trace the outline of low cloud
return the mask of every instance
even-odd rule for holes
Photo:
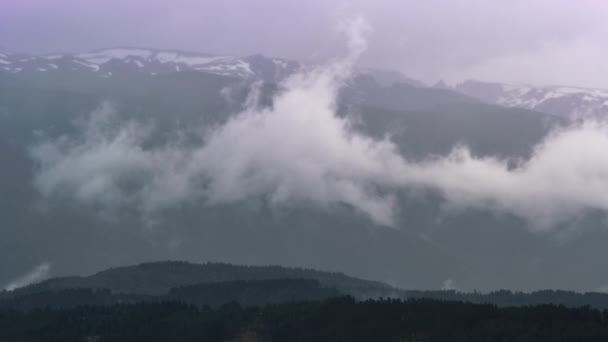
[[[421,162],[411,162],[403,158],[389,139],[378,140],[353,132],[347,120],[336,115],[337,92],[350,76],[353,64],[366,47],[365,34],[369,29],[363,20],[356,19],[343,26],[351,53],[339,61],[291,76],[283,83],[270,108],[261,108],[253,104],[224,124],[203,137],[201,145],[184,144],[178,137],[161,146],[147,144],[152,128],[135,122],[124,122],[108,104],[91,114],[89,121],[81,126],[81,134],[48,140],[31,147],[31,155],[38,165],[34,183],[45,197],[62,196],[105,206],[136,206],[143,214],[151,214],[183,203],[197,201],[207,204],[229,203],[265,196],[276,205],[310,204],[325,207],[337,204],[347,204],[366,214],[377,224],[390,226],[395,224],[396,194],[407,189],[432,190],[441,194],[447,206],[456,209],[475,208],[511,214],[528,220],[534,229],[550,231],[556,224],[570,221],[592,210],[608,211],[608,197],[603,190],[608,186],[608,125],[596,122],[587,122],[553,132],[535,147],[532,157],[513,167],[505,160],[490,157],[480,158],[473,156],[466,147],[457,148],[447,156],[430,158]]]
[[[452,279],[446,279],[442,284],[441,288],[439,289],[445,291],[456,290],[456,288]]]
[[[353,64],[366,47],[365,33],[370,29],[362,18],[353,18],[338,26],[348,39],[349,55],[333,63],[294,75],[281,84],[281,91],[274,99],[272,108],[259,108],[252,100],[246,109],[204,138],[205,142],[202,146],[188,147],[178,141],[153,149],[143,147],[151,130],[134,122],[120,124],[120,119],[112,107],[106,104],[92,114],[78,136],[65,136],[43,142],[31,148],[31,155],[39,166],[35,181],[37,188],[46,196],[62,195],[107,206],[134,204],[143,212],[150,213],[188,201],[200,200],[210,204],[233,202],[267,195],[274,204],[306,203],[323,206],[335,203],[346,203],[366,213],[377,223],[392,225],[392,197],[378,194],[376,185],[381,183],[382,167],[398,156],[393,145],[387,141],[379,142],[350,132],[347,121],[335,116],[337,91],[350,76]]]
[[[605,153],[608,148],[608,127],[605,123],[587,122],[554,132],[535,148],[532,157],[513,168],[509,167],[507,161],[491,158],[475,158],[465,149],[456,149],[450,156],[415,165],[409,165],[410,175],[407,181],[411,184],[418,184],[436,189],[442,193],[447,201],[454,206],[490,209],[513,214],[531,221],[536,229],[550,229],[556,224],[574,219],[593,210],[608,211],[608,196],[601,190],[608,186],[608,158]]]
[[[51,264],[48,262],[43,262],[30,271],[26,274],[22,276],[15,279],[5,286],[5,290],[12,291],[18,288],[26,286],[40,281],[45,279],[49,276],[51,269]]]

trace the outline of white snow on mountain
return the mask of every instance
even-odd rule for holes
[[[102,64],[107,62],[112,59],[116,59],[120,60],[129,57],[133,56],[143,58],[148,58],[154,52],[146,49],[105,49],[93,52],[78,54],[75,55],[75,57],[86,60],[92,63],[98,64]]]
[[[233,59],[235,57],[225,56],[184,56],[179,53],[175,52],[160,52],[153,56],[158,61],[161,63],[165,63],[184,64],[193,67],[208,64],[216,61],[221,60]]]
[[[595,116],[608,116],[608,90],[576,87],[516,85],[475,81],[467,81],[458,85],[454,89],[464,94],[492,104],[496,104],[509,107],[524,108],[570,118],[577,118]]]
[[[97,50],[85,53],[37,55],[0,53],[0,74],[7,73],[17,76],[23,75],[27,77],[53,77],[53,75],[73,75],[111,80],[126,73],[130,75],[140,75],[144,77],[158,77],[164,74],[179,72],[201,72],[240,79],[257,80],[276,82],[288,76],[300,68],[300,64],[294,61],[257,55],[241,57],[154,49],[130,48],[114,48]],[[558,86],[550,86],[514,85],[476,81],[467,81],[454,87],[442,86],[491,104],[496,104],[508,107],[523,108],[570,118],[594,116],[608,116],[608,90]],[[427,87],[423,83],[408,78],[404,75],[395,71],[375,69],[358,69],[358,73],[371,75],[380,85],[389,86],[394,83],[404,83],[419,87]]]
[[[173,72],[197,71],[220,75],[245,79],[258,77],[268,81],[278,81],[277,77],[284,77],[296,70],[299,66],[298,62],[281,59],[258,56],[243,57],[159,50],[153,49],[129,48],[114,48],[74,54],[54,54],[41,56],[18,54],[0,54],[0,63],[5,71],[16,73],[44,72],[48,71],[61,72],[72,71],[98,73],[97,77],[108,78],[126,70],[130,72],[145,74],[150,76]]]
[[[76,64],[92,69],[94,71],[98,71],[100,67],[98,66],[100,65],[84,62],[80,60],[76,59],[73,62]]]

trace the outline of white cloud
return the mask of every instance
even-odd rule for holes
[[[457,149],[450,156],[415,165],[410,165],[406,183],[438,189],[450,204],[457,206],[490,209],[513,214],[530,220],[536,229],[550,229],[557,223],[569,221],[592,210],[608,211],[608,197],[603,190],[608,184],[608,158],[605,153],[608,148],[608,126],[602,123],[589,122],[554,132],[536,147],[532,157],[514,168],[509,168],[507,161],[491,158],[475,158],[465,149]]]
[[[456,289],[454,283],[455,282],[451,279],[446,279],[442,284],[441,288],[440,289],[445,291],[454,290]]]
[[[5,286],[5,290],[12,291],[18,288],[26,286],[30,284],[38,282],[45,279],[49,276],[51,269],[51,264],[48,262],[43,262],[37,266],[32,270],[26,274],[22,276],[15,279]]]
[[[340,26],[348,39],[349,55],[335,63],[295,75],[285,81],[271,108],[259,109],[252,100],[248,108],[208,136],[203,146],[187,148],[177,143],[154,149],[144,149],[142,145],[149,132],[132,122],[122,125],[112,123],[116,115],[111,107],[105,105],[92,114],[80,137],[63,137],[34,146],[30,152],[40,167],[35,182],[40,192],[47,196],[64,194],[82,201],[114,206],[134,202],[145,212],[151,212],[185,201],[204,199],[209,203],[231,202],[268,194],[274,203],[306,202],[315,204],[347,203],[368,214],[376,222],[388,225],[392,224],[391,197],[378,195],[374,185],[382,172],[382,165],[397,157],[393,145],[386,141],[378,142],[348,132],[348,122],[335,116],[336,97],[338,89],[349,76],[357,56],[365,50],[366,42],[363,36],[370,29],[362,18],[356,18]]]

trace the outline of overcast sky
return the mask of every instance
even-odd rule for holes
[[[366,0],[344,1],[309,0],[217,0],[2,0],[0,15],[0,47],[10,51],[39,52],[78,51],[117,46],[141,46],[190,50],[210,53],[243,55],[256,53],[307,60],[321,60],[335,54],[339,36],[332,33],[340,15],[354,13],[363,15],[373,28],[368,51],[361,60],[363,65],[398,69],[410,76],[430,82],[443,78],[453,82],[468,78],[503,81],[512,83],[559,84],[608,88],[608,66],[605,56],[608,51],[608,2],[604,0],[521,0],[499,1],[477,0]]]

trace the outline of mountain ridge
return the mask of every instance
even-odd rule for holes
[[[59,74],[68,77],[77,73],[101,79],[110,79],[126,75],[140,75],[151,77],[169,73],[194,71],[229,77],[241,80],[277,83],[306,66],[304,63],[290,59],[270,57],[259,54],[241,56],[227,55],[172,49],[133,47],[98,48],[87,52],[36,54],[0,52],[0,74],[13,75],[22,78],[39,78],[45,74]],[[526,109],[572,119],[605,116],[608,112],[608,90],[596,88],[551,85],[541,86],[472,80],[467,80],[453,86],[440,82],[433,86],[411,78],[398,71],[378,68],[361,67],[356,70],[356,75],[369,75],[379,84],[386,87],[395,84],[403,84],[419,88],[439,88],[453,91],[484,102],[505,107]]]
[[[209,283],[232,281],[262,280],[275,279],[311,279],[319,281],[321,285],[332,287],[352,293],[370,291],[393,291],[397,289],[380,282],[351,277],[339,272],[328,272],[310,269],[278,266],[250,266],[216,262],[198,263],[174,260],[170,261],[149,262],[106,269],[88,276],[72,276],[49,279],[14,290],[14,294],[30,293],[75,288],[108,289],[114,293],[125,294],[152,295],[160,295],[168,293],[173,288]]]
[[[491,104],[501,105],[507,107],[528,109],[571,119],[602,117],[608,115],[608,90],[604,89],[569,86],[559,86],[555,85],[545,86],[538,86],[522,84],[517,85],[495,82],[488,82],[473,80],[469,80],[452,87],[455,91]]]
[[[242,79],[253,78],[259,78],[265,81],[278,81],[299,68],[299,63],[291,60],[276,58],[269,58],[256,54],[242,57],[183,51],[130,47],[132,48],[108,48],[98,49],[83,53],[67,53],[36,55],[32,54],[22,54],[0,53],[0,70],[12,74],[19,74],[53,72],[86,72],[104,78],[110,78],[121,72],[129,72],[155,76],[162,73],[186,71],[198,71],[225,76],[237,77]]]
[[[86,52],[69,52],[37,54],[0,52],[0,72],[17,75],[64,72],[87,72],[92,75],[108,79],[114,77],[123,72],[136,73],[149,76],[156,76],[163,73],[192,71],[203,72],[246,80],[252,79],[277,83],[308,64],[292,59],[271,57],[258,53],[242,56],[228,55],[172,49],[167,49],[140,47],[114,47],[94,49]],[[396,83],[403,83],[418,87],[427,87],[423,82],[408,77],[399,71],[386,69],[361,67],[357,69],[356,74],[371,75],[379,83],[387,86]]]

